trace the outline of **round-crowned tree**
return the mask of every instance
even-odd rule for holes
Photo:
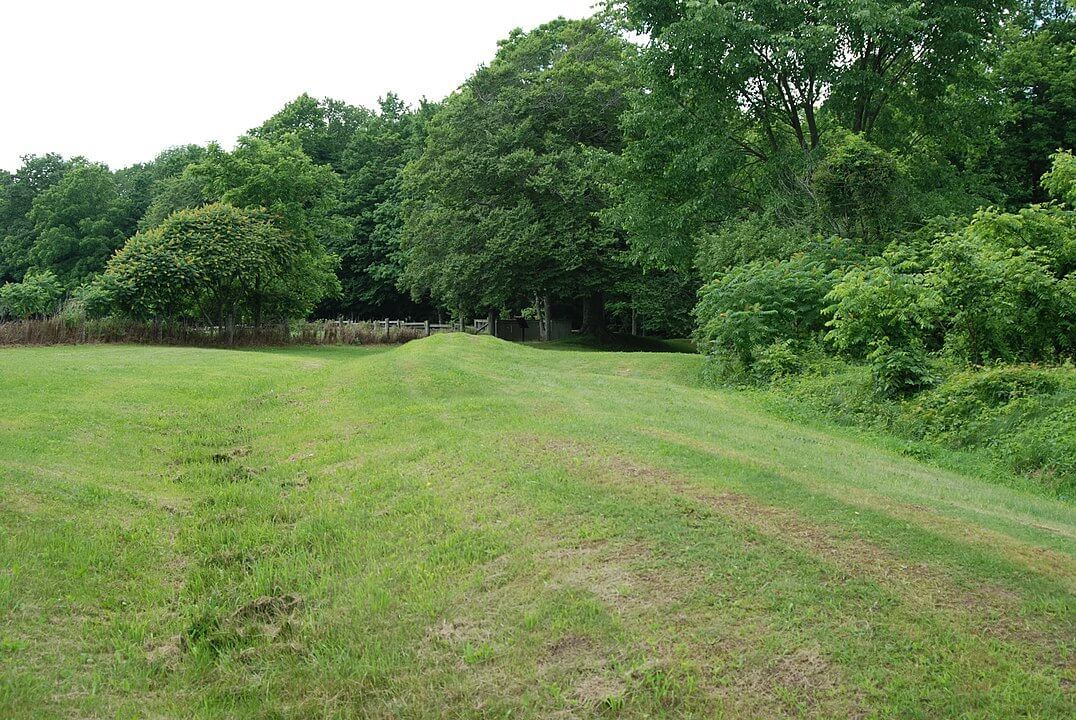
[[[160,226],[133,236],[113,257],[101,281],[113,298],[117,309],[127,316],[149,320],[195,319],[213,322],[230,332],[237,322],[263,322],[304,316],[333,287],[332,258],[309,247],[272,223],[264,211],[217,204],[173,213]]]

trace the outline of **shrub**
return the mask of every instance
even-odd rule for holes
[[[755,261],[787,259],[808,245],[811,237],[802,227],[782,224],[772,213],[754,213],[741,216],[722,224],[716,231],[703,235],[699,240],[699,247],[696,258],[696,264],[705,280],[710,280],[736,266]]]
[[[966,370],[955,373],[931,391],[918,396],[905,406],[899,425],[900,431],[954,447],[983,447],[1017,473],[1036,477],[1037,482],[1063,494],[1072,494],[1076,489],[1076,370],[1071,365],[1048,368],[1028,365],[1004,365],[980,370]]]
[[[999,216],[988,211],[980,214],[961,232],[940,238],[933,251],[927,280],[938,292],[946,322],[947,345],[960,356],[975,363],[996,359],[1033,361],[1052,358],[1058,354],[1071,352],[1076,321],[1076,296],[1072,280],[1058,274],[1057,269],[1066,266],[1068,261],[1056,253],[1064,248],[1052,247],[1041,234],[1035,234],[1022,246],[1003,245],[991,229],[1013,215]],[[1074,231],[1070,217],[1062,219]]]
[[[119,312],[138,320],[178,320],[205,317],[230,328],[246,320],[254,324],[306,316],[320,299],[340,288],[333,273],[337,260],[320,249],[312,250],[286,231],[277,228],[264,211],[214,204],[191,210],[181,210],[169,216],[160,226],[132,236],[110,262],[100,283],[114,299]]]
[[[779,340],[757,350],[752,373],[755,379],[761,382],[771,382],[778,379],[801,372],[805,366],[805,361],[790,340]]]
[[[104,276],[98,276],[94,280],[75,289],[72,293],[72,301],[81,304],[84,317],[88,319],[99,319],[109,316],[114,310],[116,306],[114,290],[106,280]]]
[[[21,283],[8,283],[0,287],[0,314],[22,319],[34,317],[45,317],[54,312],[63,293],[63,289],[56,275],[49,270],[39,273],[28,273]]]
[[[872,372],[872,377],[876,391],[886,396],[905,396],[915,393],[932,384],[935,380],[929,364],[927,353],[919,342],[912,342],[906,345],[894,347],[884,340],[875,345],[873,349],[866,357]]]
[[[715,358],[719,365],[739,371],[747,370],[755,363],[761,349],[784,340],[805,340],[819,336],[824,328],[823,308],[824,299],[834,283],[834,253],[826,243],[811,252],[798,254],[785,261],[757,261],[735,267],[703,287],[699,294],[699,302],[694,311],[698,325],[695,334],[696,343],[702,352]]]
[[[922,272],[922,263],[912,251],[897,247],[874,259],[864,267],[858,267],[847,272],[826,296],[827,306],[824,311],[830,318],[826,324],[830,329],[825,338],[840,351],[861,357],[884,345],[890,348],[907,346],[929,334],[936,325],[941,311],[939,297]]]
[[[1073,212],[1046,205],[1007,214],[991,209],[978,212],[967,224],[936,236],[931,244],[920,249],[895,245],[879,257],[846,273],[827,296],[828,340],[840,351],[858,358],[884,345],[889,348],[877,356],[878,361],[898,350],[908,353],[904,358],[913,366],[915,354],[944,348],[955,357],[975,363],[997,360],[1022,361],[1050,360],[1073,353],[1076,338],[1076,279],[1071,270],[1076,264],[1076,229]]]
[[[825,217],[836,224],[835,231],[842,235],[858,237],[869,244],[878,242],[883,234],[884,221],[893,205],[896,186],[902,176],[896,158],[859,135],[850,133],[840,141],[823,161],[814,176],[814,187],[819,197]]]
[[[1071,151],[1060,150],[1051,156],[1052,165],[1050,170],[1044,174],[1041,180],[1041,184],[1051,196],[1071,207],[1076,208],[1076,159]]]

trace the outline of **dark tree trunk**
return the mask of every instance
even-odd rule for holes
[[[587,296],[585,303],[582,333],[593,337],[601,341],[611,340],[611,334],[607,328],[604,303],[604,293],[599,290]]]
[[[550,299],[548,295],[542,297],[541,312],[541,316],[542,328],[544,332],[542,339],[548,342],[551,338],[551,316]]]

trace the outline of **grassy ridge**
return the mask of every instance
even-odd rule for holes
[[[392,350],[343,348],[254,352],[138,347],[29,348],[0,352],[0,716],[378,717],[644,716],[1071,716],[1076,606],[1076,513],[1070,505],[933,468],[848,436],[783,421],[758,410],[748,395],[698,388],[696,355],[540,351],[476,336],[437,336]]]

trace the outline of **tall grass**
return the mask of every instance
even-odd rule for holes
[[[83,320],[74,321],[61,315],[46,319],[0,322],[0,346],[124,343],[217,347],[246,347],[302,345],[362,345],[403,343],[424,336],[424,331],[416,328],[385,327],[372,323],[346,323],[328,320],[256,327],[250,326],[236,326],[230,334],[222,329],[179,323],[140,323],[117,319]]]

